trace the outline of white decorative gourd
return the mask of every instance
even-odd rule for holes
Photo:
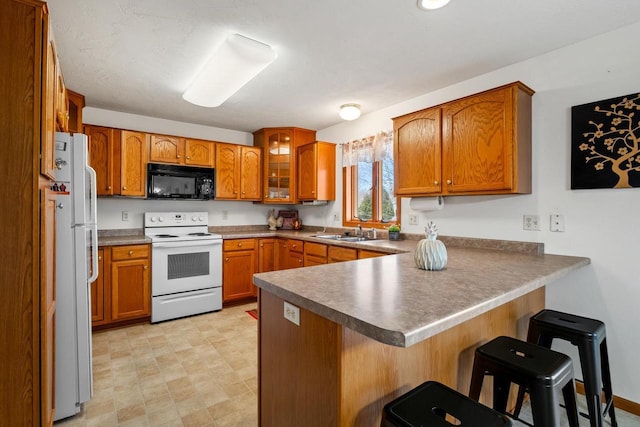
[[[443,242],[437,240],[437,228],[433,222],[429,222],[425,228],[425,232],[426,238],[419,241],[414,256],[415,262],[418,268],[426,270],[441,270],[447,265],[447,251]]]

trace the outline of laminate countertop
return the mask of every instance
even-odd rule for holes
[[[375,258],[255,274],[253,283],[262,290],[385,344],[401,347],[408,347],[550,283],[589,263],[589,258],[513,251],[448,245],[448,264],[443,271],[428,271],[417,269],[412,255],[418,241],[410,240],[396,242],[380,241],[340,244],[374,250],[405,252]],[[300,233],[298,237],[307,240],[322,240]]]

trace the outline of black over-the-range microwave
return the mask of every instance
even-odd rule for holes
[[[215,196],[215,169],[211,168],[206,168],[181,166],[149,163],[147,169],[147,199],[181,199],[204,200],[213,199]]]

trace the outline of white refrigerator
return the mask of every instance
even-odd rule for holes
[[[88,139],[86,135],[80,134],[56,133],[55,149],[56,175],[56,183],[65,194],[57,195],[56,230],[56,279],[55,386],[55,420],[66,418],[74,415],[80,411],[82,403],[88,401],[92,396],[91,327],[91,298],[90,285],[98,276],[96,200],[96,173],[88,164]]]

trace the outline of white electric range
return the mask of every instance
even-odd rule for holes
[[[152,277],[151,281],[152,299],[152,310],[151,319],[153,323],[222,309],[222,236],[208,232],[208,212],[147,212],[144,216],[144,232],[152,241]]]

